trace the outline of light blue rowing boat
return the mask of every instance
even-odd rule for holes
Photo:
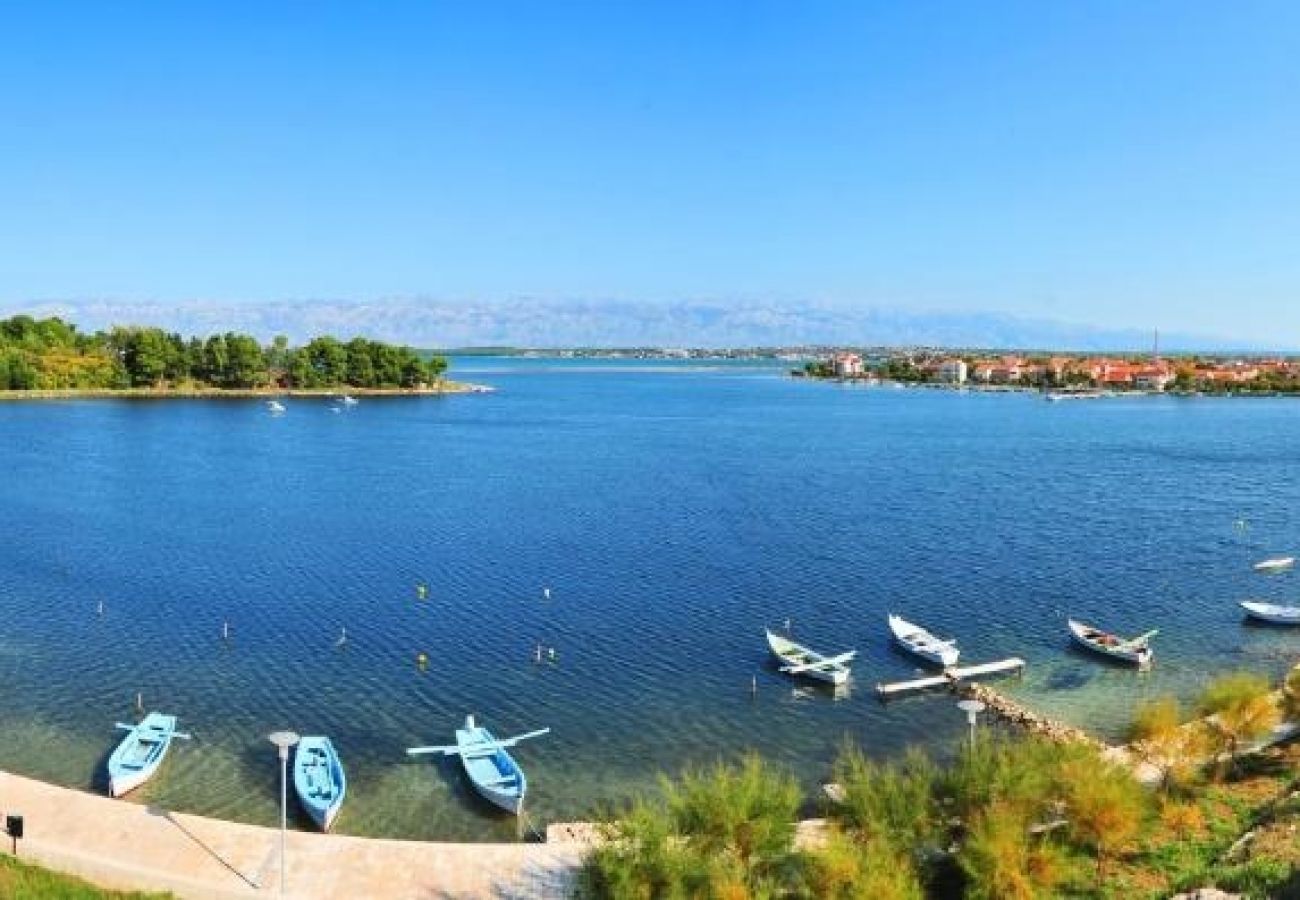
[[[411,748],[406,751],[409,755],[436,754],[460,757],[466,774],[479,794],[487,800],[505,811],[518,815],[522,808],[527,790],[526,775],[506,749],[522,741],[549,733],[550,729],[546,728],[500,740],[496,739],[487,729],[476,725],[473,715],[468,715],[463,728],[456,730],[456,744]]]
[[[322,831],[329,831],[340,811],[346,795],[347,780],[339,757],[329,737],[319,736],[302,737],[296,748],[293,769],[293,779],[296,792],[303,807]]]
[[[109,794],[114,797],[120,797],[142,785],[154,775],[164,759],[173,738],[189,739],[189,735],[176,732],[176,717],[157,712],[151,712],[137,725],[117,723],[116,727],[128,732],[110,756],[107,765],[109,780]]]

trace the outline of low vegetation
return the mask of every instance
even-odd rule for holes
[[[874,762],[851,744],[841,750],[832,771],[839,790],[821,822],[792,824],[806,801],[790,775],[755,756],[665,781],[660,795],[640,799],[625,813],[607,821],[582,873],[579,895],[590,898],[882,898],[888,900],[955,897],[1020,900],[1043,897],[1152,898],[1210,885],[1256,897],[1300,897],[1300,747],[1294,743],[1247,754],[1244,749],[1277,721],[1279,704],[1262,679],[1234,672],[1209,684],[1196,709],[1213,719],[1187,722],[1175,700],[1162,697],[1139,708],[1133,725],[1135,761],[1153,765],[1161,777],[1154,790],[1143,787],[1130,767],[1081,745],[1060,745],[1029,737],[986,736],[942,768],[918,750],[892,762]],[[1300,693],[1300,676],[1292,675],[1287,689]],[[1214,765],[1221,753],[1231,765]]]
[[[0,852],[0,896],[12,900],[165,900],[170,894],[125,893],[101,889],[79,879],[40,868]]]
[[[292,389],[367,388],[410,388],[438,381],[446,369],[446,360],[436,356],[427,358],[410,349],[359,338],[344,342],[328,336],[317,337],[300,347],[291,347],[285,337],[277,337],[265,347],[252,336],[232,332],[192,338],[150,327],[115,327],[109,331],[86,334],[58,318],[34,319],[26,315],[0,320],[0,390],[117,389],[254,389],[272,387]]]

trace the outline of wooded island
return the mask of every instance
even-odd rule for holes
[[[424,356],[411,349],[357,337],[345,342],[329,336],[316,337],[300,347],[290,347],[287,337],[277,336],[265,347],[253,336],[233,332],[189,338],[154,327],[121,326],[87,335],[58,317],[39,319],[20,314],[0,321],[0,391],[78,390],[93,391],[137,389],[185,392],[212,390],[324,390],[334,388],[414,390],[438,384],[448,365],[442,356]]]

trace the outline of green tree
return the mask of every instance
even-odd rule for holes
[[[1289,671],[1284,681],[1282,689],[1282,713],[1288,721],[1300,724],[1300,664]]]
[[[805,879],[810,896],[819,900],[923,900],[925,894],[910,852],[901,853],[883,842],[874,842],[864,845],[837,830],[831,830],[823,845],[808,853],[805,862]]]
[[[211,335],[204,344],[203,359],[203,380],[208,383],[217,385],[225,383],[229,373],[230,359],[225,335]]]
[[[346,384],[348,358],[346,348],[331,336],[323,336],[312,339],[305,348],[309,362],[315,371],[318,385],[331,387]]]
[[[1138,705],[1130,731],[1130,737],[1134,750],[1142,760],[1160,773],[1161,788],[1166,791],[1190,779],[1205,748],[1201,730],[1185,724],[1178,700],[1171,696],[1163,696]]]
[[[163,379],[167,370],[169,344],[166,336],[160,329],[152,328],[114,329],[121,332],[116,341],[122,349],[122,359],[132,386],[157,386]]]
[[[1234,768],[1242,744],[1263,736],[1279,722],[1280,712],[1277,704],[1271,696],[1268,682],[1263,676],[1248,672],[1234,672],[1218,677],[1205,688],[1199,702],[1199,711],[1207,717],[1206,725],[1217,750],[1227,753],[1229,769]]]
[[[347,358],[347,375],[346,380],[348,384],[359,387],[374,387],[376,383],[376,374],[372,356],[372,343],[359,337],[348,342],[346,346]]]
[[[1143,790],[1129,771],[1106,762],[1094,753],[1090,752],[1066,761],[1061,772],[1068,788],[1067,817],[1071,833],[1082,843],[1095,851],[1098,885],[1104,884],[1106,863],[1117,854],[1127,850],[1138,836],[1146,811]]]
[[[227,367],[221,382],[222,386],[232,388],[251,388],[263,385],[267,382],[266,360],[261,347],[254,337],[229,332],[225,337],[227,356]]]
[[[996,801],[975,816],[958,853],[958,862],[966,878],[965,896],[971,900],[1032,900],[1049,895],[1063,874],[1059,851],[1051,844],[1030,835],[1030,824],[1023,810],[1012,804]]]
[[[918,750],[910,750],[901,761],[881,764],[871,761],[854,745],[845,745],[834,764],[833,777],[842,790],[842,801],[835,806],[835,814],[847,830],[864,843],[884,841],[897,850],[906,852],[932,841],[936,832],[934,793],[937,771],[926,755]]]

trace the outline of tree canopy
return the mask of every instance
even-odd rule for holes
[[[280,335],[264,346],[254,336],[232,332],[189,338],[154,327],[118,326],[107,331],[84,335],[74,325],[56,317],[41,319],[21,315],[0,321],[0,390],[62,389],[183,388],[250,389],[276,387],[291,389],[371,388],[413,388],[440,380],[448,365],[443,357],[422,355],[413,349],[358,337],[346,342],[322,335],[297,348]]]

